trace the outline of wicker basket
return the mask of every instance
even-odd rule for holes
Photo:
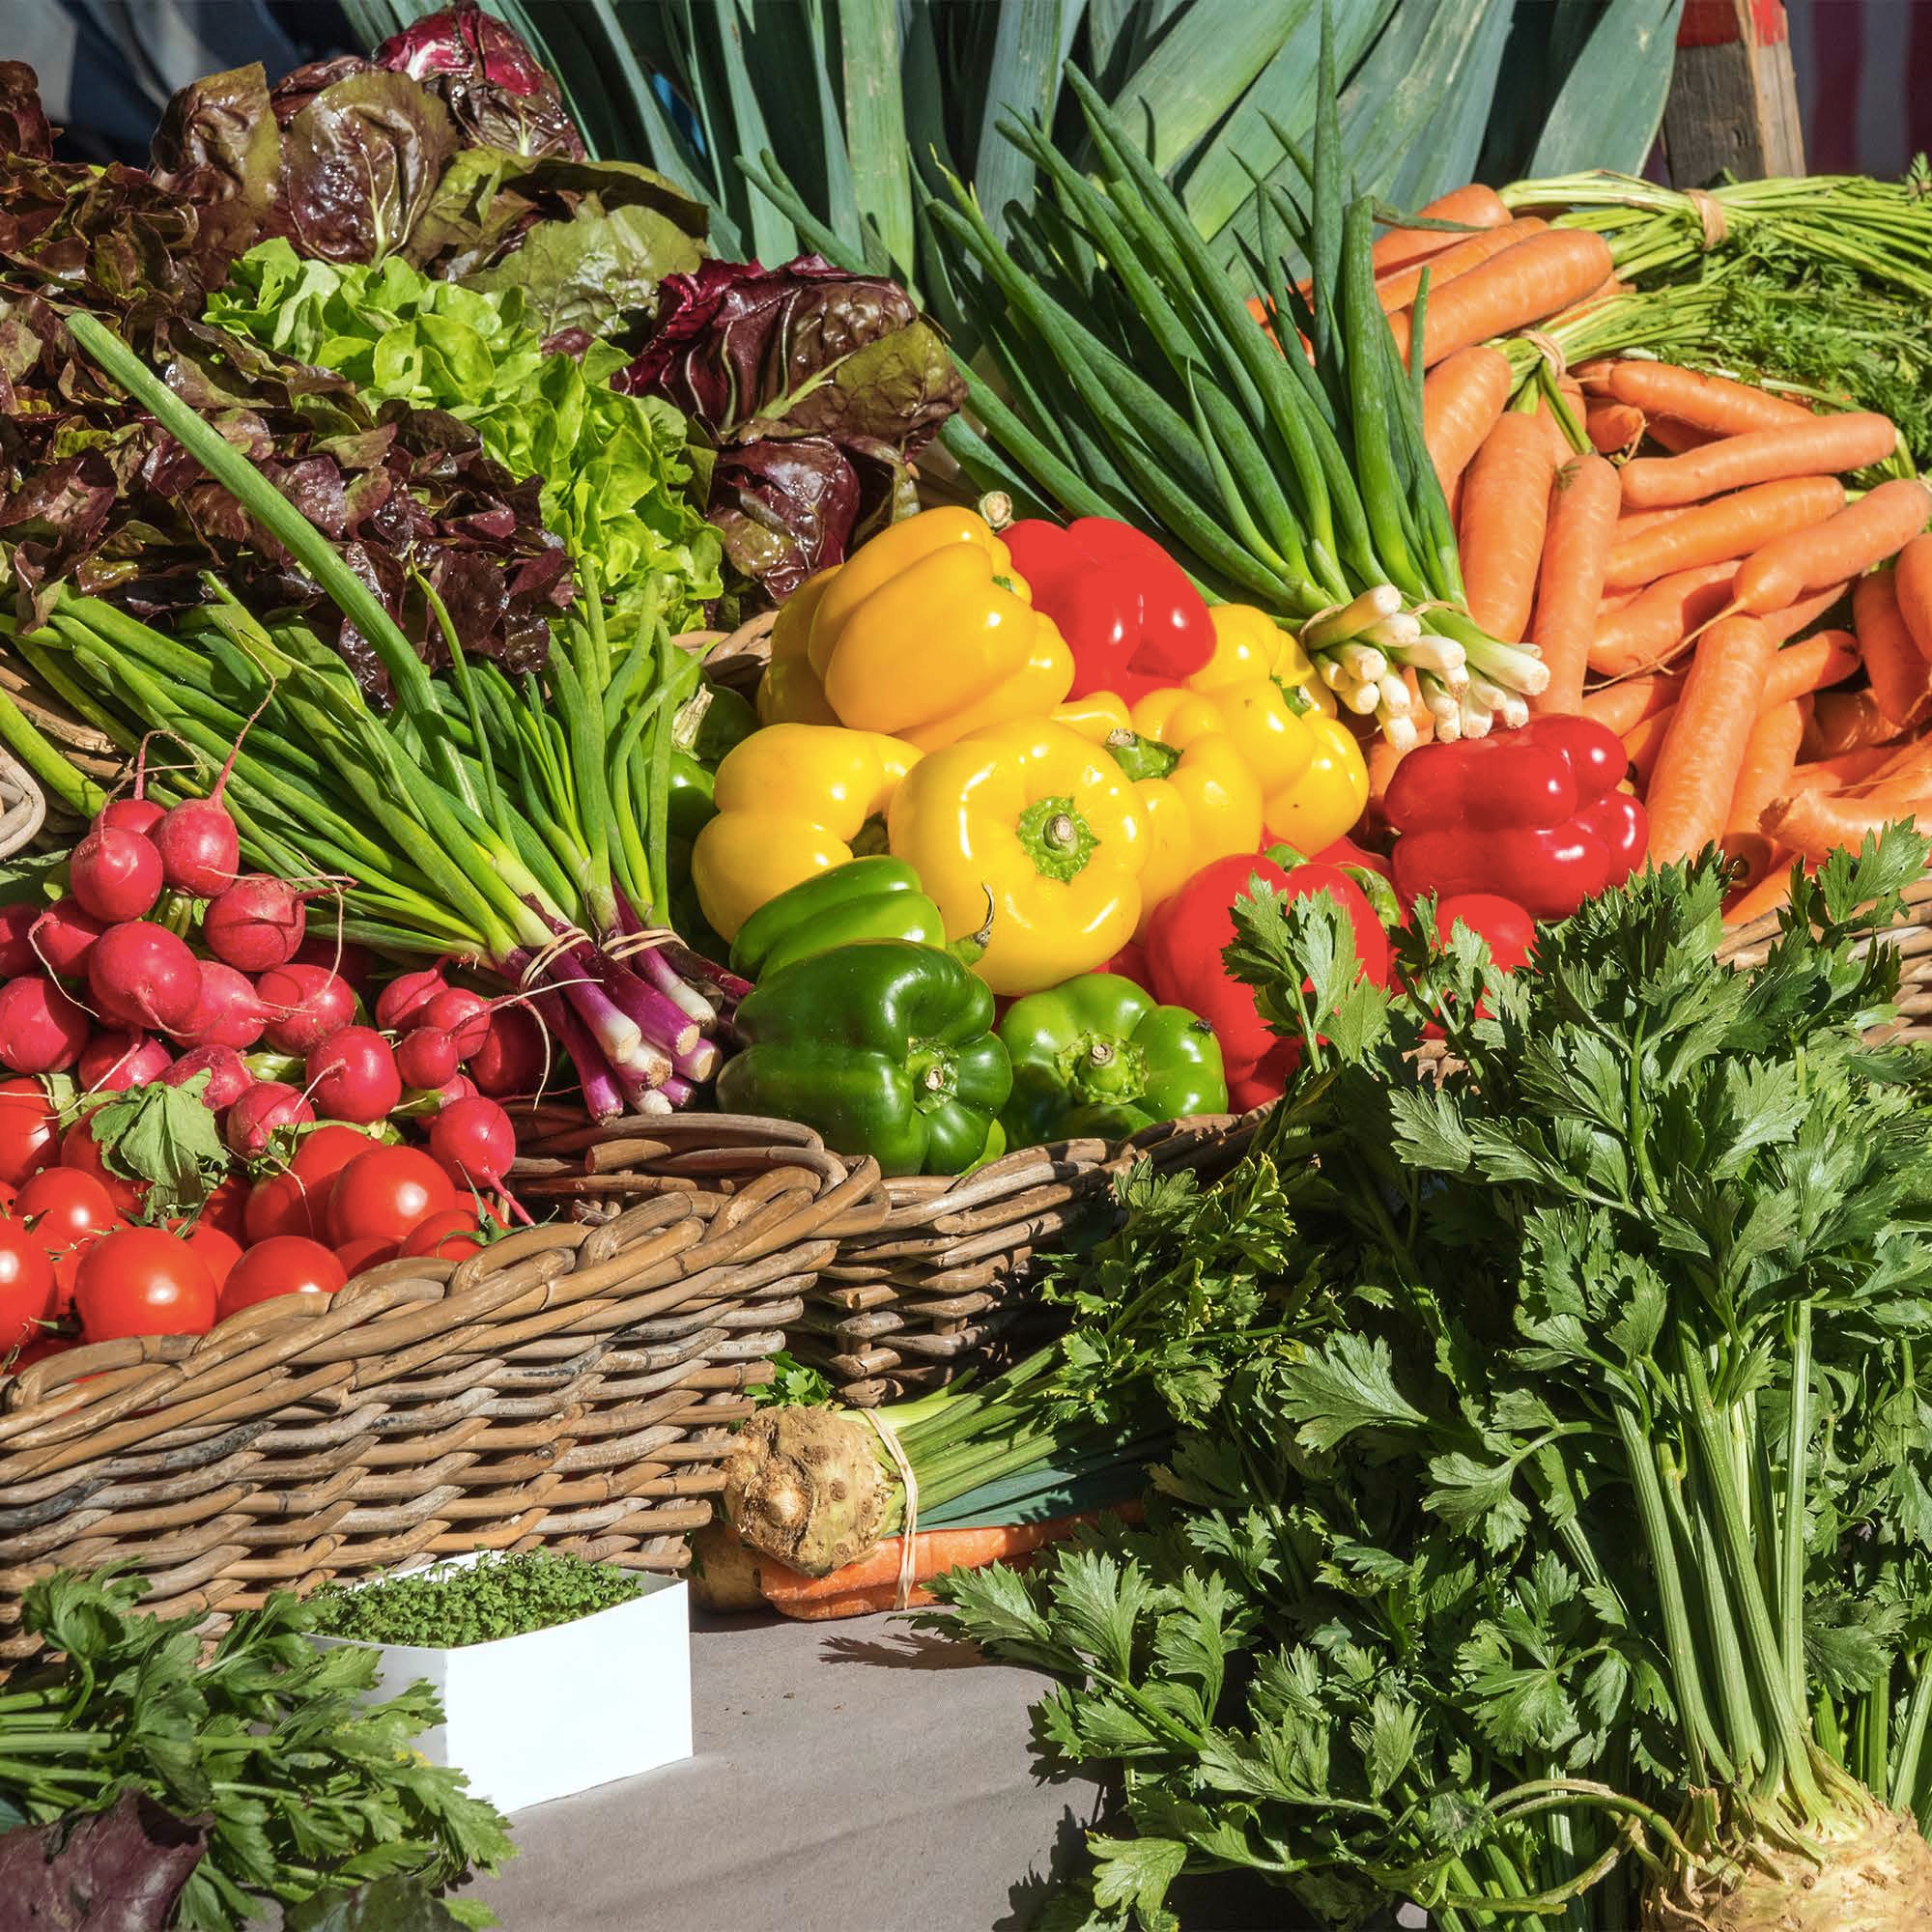
[[[44,798],[28,774],[4,749],[0,749],[0,861],[26,847],[42,830],[46,814]]]
[[[301,1590],[427,1554],[550,1545],[647,1571],[683,1568],[689,1533],[709,1520],[724,1442],[840,1236],[878,1226],[885,1208],[875,1166],[844,1163],[790,1124],[732,1117],[639,1118],[538,1139],[512,1171],[523,1199],[566,1205],[576,1217],[520,1232],[465,1261],[396,1261],[366,1272],[327,1301],[297,1296],[240,1313],[206,1335],[144,1338],[73,1349],[0,1382],[0,1670],[33,1652],[19,1629],[21,1590],[52,1568],[128,1564],[152,1579],[150,1606],[164,1613],[246,1608],[278,1584]]]

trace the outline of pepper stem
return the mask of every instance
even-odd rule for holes
[[[1040,798],[1024,810],[1014,826],[1019,839],[1041,876],[1067,882],[1080,874],[1100,842],[1068,795]]]

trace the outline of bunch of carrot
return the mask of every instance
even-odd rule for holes
[[[1511,404],[1517,377],[1497,337],[1570,318],[1609,292],[1607,252],[1585,263],[1577,244],[1601,237],[1515,219],[1488,190],[1473,187],[1433,203],[1423,215],[1465,227],[1397,229],[1378,243],[1379,279],[1399,345],[1406,343],[1406,308],[1428,271],[1424,424],[1428,451],[1453,509],[1470,614],[1494,638],[1536,644],[1551,674],[1533,709],[1592,715],[1623,735],[1651,821],[1651,855],[1662,863],[1719,841],[1742,867],[1729,917],[1747,919],[1779,903],[1794,855],[1811,864],[1894,817],[1916,817],[1932,832],[1932,490],[1907,476],[1854,494],[1841,479],[1888,461],[1898,440],[1886,416],[1856,410],[1828,414],[1748,384],[1634,355],[1565,369],[1558,350]]]

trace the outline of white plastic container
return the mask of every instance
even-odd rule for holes
[[[385,1699],[423,1680],[435,1688],[446,1716],[443,1723],[420,1735],[414,1746],[428,1761],[466,1772],[471,1791],[508,1813],[687,1758],[693,1753],[688,1586],[673,1578],[645,1575],[641,1594],[585,1618],[501,1639],[455,1648],[363,1644],[380,1654],[374,1698]],[[476,1556],[450,1558],[434,1568],[469,1567]],[[360,1640],[317,1636],[311,1641],[332,1647]]]

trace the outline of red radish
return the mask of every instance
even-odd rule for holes
[[[488,1037],[468,1063],[468,1071],[480,1092],[492,1097],[536,1094],[548,1071],[542,1033],[532,1013],[523,1005],[503,1004],[491,1011]]]
[[[33,948],[31,930],[44,909],[29,901],[0,906],[0,980],[38,971],[41,963]]]
[[[243,1158],[255,1158],[267,1151],[271,1135],[282,1128],[307,1123],[315,1119],[314,1109],[304,1095],[283,1082],[262,1082],[249,1087],[229,1108],[224,1123],[224,1139],[231,1151]]]
[[[253,1046],[262,1035],[268,1014],[254,983],[235,968],[216,960],[201,961],[199,997],[185,1026],[175,1030],[175,1037],[189,1048],[223,1047],[239,1052]]]
[[[395,1050],[396,1066],[406,1088],[417,1090],[438,1090],[456,1075],[459,1060],[456,1041],[451,1034],[427,1026],[415,1028],[404,1035]]]
[[[270,1016],[264,1033],[269,1045],[279,1053],[306,1054],[354,1020],[355,995],[348,981],[323,966],[294,961],[262,974],[255,988]]]
[[[195,898],[212,898],[235,881],[240,872],[240,836],[234,820],[218,801],[218,796],[186,800],[168,810],[154,832],[154,843],[168,888]]]
[[[89,831],[73,849],[70,863],[70,889],[84,910],[99,920],[112,922],[141,919],[156,905],[163,884],[161,859],[153,841],[140,833],[110,826]]]
[[[164,809],[156,802],[140,797],[111,801],[97,816],[94,823],[96,829],[118,829],[152,837],[155,829],[166,814]]]
[[[439,994],[448,989],[438,966],[400,975],[384,988],[376,1003],[375,1014],[378,1025],[384,1031],[398,1031],[407,1025],[423,1023],[420,1009]]]
[[[184,1087],[204,1071],[210,1076],[202,1096],[205,1104],[215,1113],[224,1113],[255,1083],[252,1072],[235,1048],[220,1044],[194,1047],[175,1061],[161,1076],[167,1086]]]
[[[215,958],[245,972],[259,973],[289,962],[303,940],[306,919],[303,897],[290,883],[269,874],[244,874],[211,899],[202,916],[202,939]]]
[[[42,914],[31,928],[31,940],[36,956],[49,972],[60,978],[77,978],[84,974],[88,956],[105,927],[70,896],[61,899]]]
[[[477,1097],[478,1090],[474,1082],[464,1074],[457,1073],[436,1093],[439,1111],[463,1100]]]
[[[87,973],[90,993],[102,1016],[133,1028],[175,1034],[186,1026],[196,1010],[201,985],[200,966],[185,941],[161,926],[137,920],[108,926],[88,954]]]
[[[18,1074],[38,1074],[63,1070],[73,1065],[92,1034],[90,1016],[49,979],[24,975],[0,987],[0,1062]]]
[[[430,1153],[453,1176],[466,1183],[498,1189],[505,1185],[503,1178],[516,1155],[515,1130],[507,1113],[495,1100],[480,1097],[457,1101],[442,1108],[431,1123],[429,1137]]]
[[[134,1032],[99,1033],[80,1056],[77,1072],[84,1091],[116,1093],[146,1085],[164,1075],[172,1065],[172,1057],[160,1043]]]
[[[376,958],[366,948],[351,943],[342,943],[331,935],[310,933],[294,954],[294,963],[319,965],[336,973],[359,993],[375,971]]]
[[[401,1099],[402,1084],[392,1049],[382,1035],[369,1028],[354,1026],[341,1029],[309,1053],[304,1065],[308,1086],[324,1115],[361,1125],[386,1119]]]
[[[485,1042],[489,1035],[490,1002],[467,988],[448,987],[432,998],[414,1018],[414,1023],[448,1033],[454,1040],[459,1063],[467,1062]]]

